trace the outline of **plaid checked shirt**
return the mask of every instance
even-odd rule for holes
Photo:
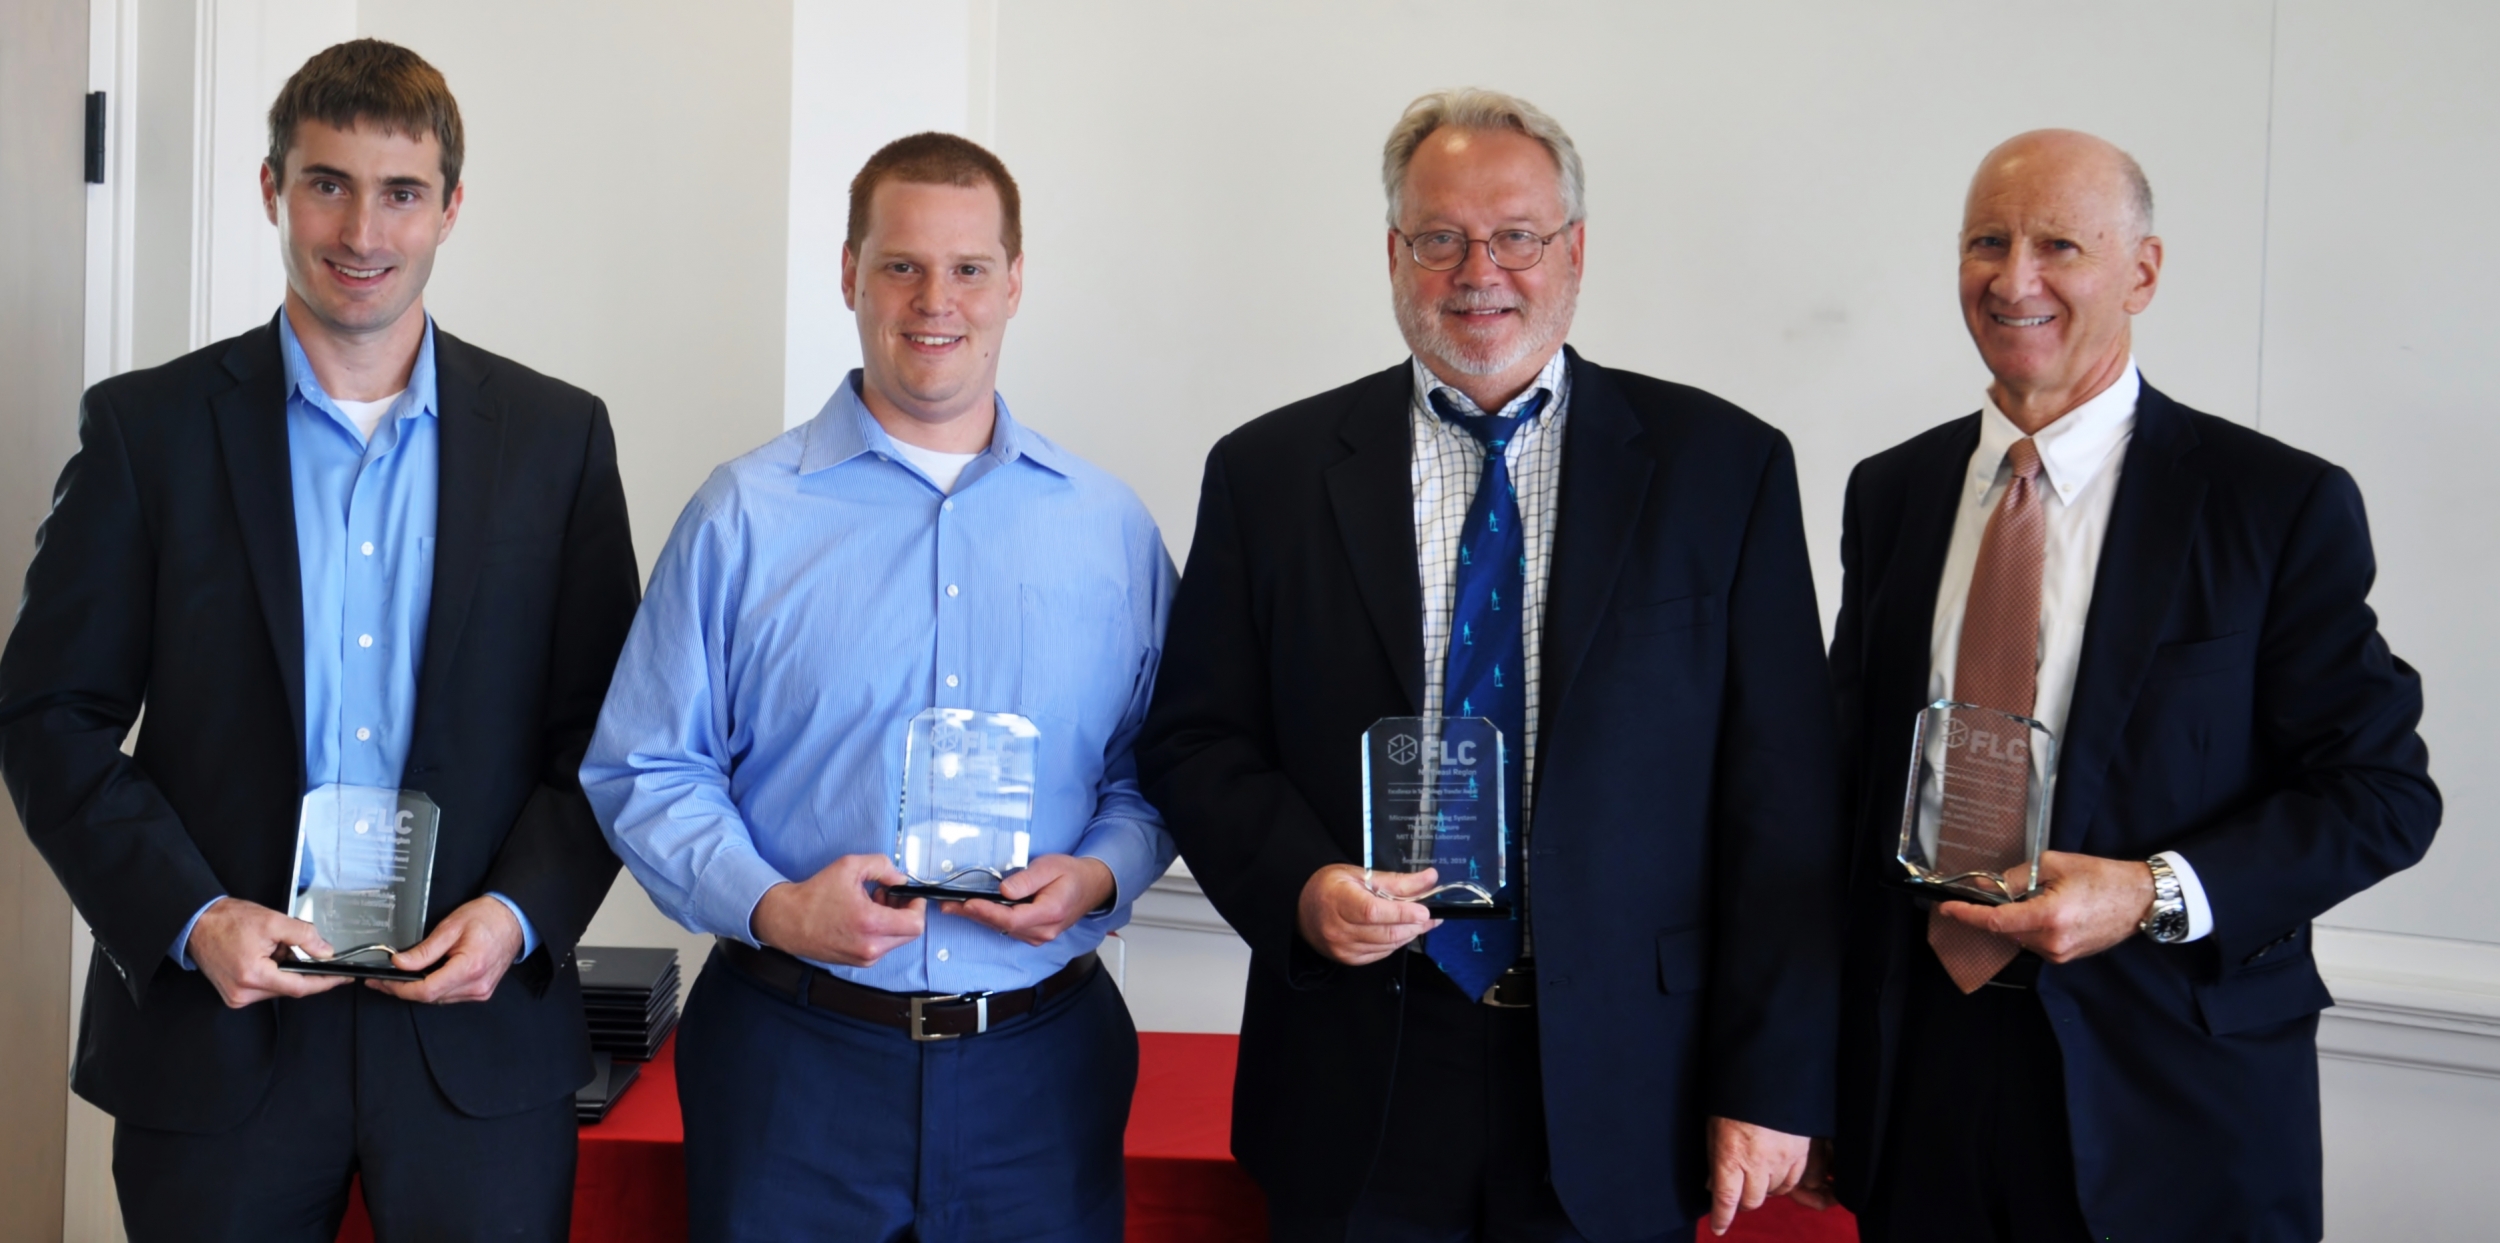
[[[1436,713],[1443,701],[1461,531],[1484,469],[1483,444],[1464,428],[1444,423],[1427,396],[1439,389],[1462,415],[1481,417],[1484,412],[1466,395],[1438,379],[1419,358],[1412,361],[1413,390],[1410,402],[1410,465],[1416,546],[1423,609],[1424,713]],[[1533,805],[1541,694],[1541,641],[1557,511],[1563,432],[1568,412],[1569,376],[1565,356],[1559,348],[1531,384],[1498,413],[1509,416],[1539,389],[1552,394],[1541,414],[1508,444],[1505,458],[1518,495],[1528,561],[1523,616],[1525,735],[1519,745],[1522,780],[1521,804],[1511,822],[1525,868],[1527,830]]]

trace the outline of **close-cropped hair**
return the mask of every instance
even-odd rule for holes
[[[1402,194],[1408,168],[1417,150],[1432,133],[1446,127],[1472,131],[1512,130],[1537,140],[1555,161],[1568,226],[1585,218],[1585,175],[1581,158],[1569,134],[1550,116],[1522,98],[1484,88],[1466,87],[1426,93],[1411,102],[1388,136],[1384,151],[1382,172],[1390,228],[1401,228]]]
[[[269,153],[266,160],[273,175],[283,183],[286,161],[301,122],[316,121],[344,131],[365,123],[416,141],[429,133],[438,141],[445,198],[458,186],[464,151],[464,135],[458,107],[441,73],[413,51],[395,44],[368,38],[338,43],[314,55],[288,79],[268,113]]]
[[[856,256],[869,229],[875,190],[886,181],[968,188],[986,184],[996,192],[1002,208],[1002,242],[1010,262],[1021,254],[1020,197],[1015,180],[997,156],[978,144],[956,135],[934,131],[914,134],[892,141],[872,155],[850,182],[846,246]]]

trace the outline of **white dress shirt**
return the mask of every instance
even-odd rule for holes
[[[2034,716],[2063,745],[2091,599],[2127,444],[2133,433],[2141,380],[2132,357],[2124,374],[2108,388],[2031,436],[2043,467],[2044,560]],[[1989,519],[2013,477],[2007,453],[2025,435],[1989,397],[1982,410],[1979,443],[1971,457],[1938,592],[1931,632],[1930,700],[1951,698],[1963,621],[1980,547]],[[2161,852],[2181,883],[2188,914],[2188,941],[2212,932],[2212,912],[2193,868],[2179,852]]]

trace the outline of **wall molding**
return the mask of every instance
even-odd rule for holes
[[[2500,945],[2322,925],[2316,928],[2316,956],[2337,1004],[2322,1015],[2318,1039],[2320,1056],[2420,1070],[2500,1079]],[[1184,862],[1177,861],[1134,905],[1131,922],[1136,926],[1229,937],[1234,932],[1215,910]]]
[[[1236,934],[1215,910],[1183,860],[1175,858],[1173,864],[1133,905],[1130,923],[1137,926],[1230,937]]]
[[[2500,945],[2323,925],[2316,928],[2316,953],[2320,970],[2338,1004],[2322,1015],[2318,1045],[2322,1056],[2405,1068],[2500,1079]]]

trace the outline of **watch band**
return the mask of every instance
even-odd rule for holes
[[[2189,921],[2183,886],[2178,876],[2167,860],[2157,855],[2145,861],[2154,882],[2155,894],[2151,911],[2139,925],[2140,931],[2156,943],[2173,944],[2186,940],[2189,929]]]

